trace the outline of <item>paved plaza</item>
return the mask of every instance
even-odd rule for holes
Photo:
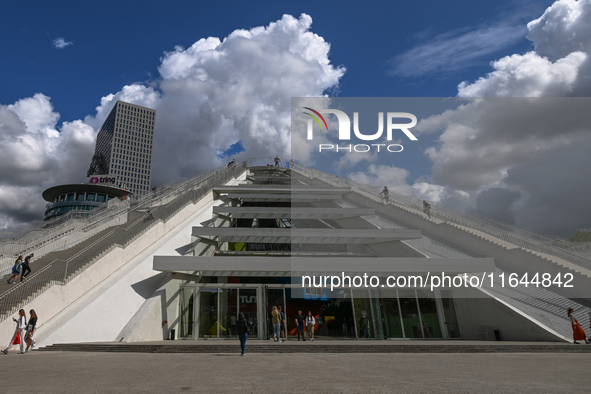
[[[591,363],[591,354],[524,354],[520,353],[506,354],[266,354],[251,353],[242,358],[239,354],[220,353],[216,354],[165,354],[81,352],[48,352],[34,351],[21,356],[13,352],[0,357],[0,368],[4,376],[1,393],[39,392],[50,393],[160,392],[253,393],[257,392],[292,393],[384,393],[389,392],[412,393],[436,392],[491,393],[543,393],[556,392],[581,393],[591,391],[591,375],[588,368]]]

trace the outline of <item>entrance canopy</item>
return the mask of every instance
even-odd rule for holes
[[[419,230],[381,229],[341,229],[319,228],[252,228],[230,227],[193,227],[192,236],[208,239],[212,237],[218,237],[218,242],[271,243],[314,244],[372,244],[390,241],[396,241],[410,239],[421,239],[421,234]]]
[[[251,276],[284,277],[298,275],[351,274],[385,275],[400,274],[409,274],[424,275],[428,273],[444,272],[448,274],[494,272],[494,259],[488,258],[453,259],[439,258],[398,258],[376,257],[325,257],[321,258],[307,257],[278,257],[218,256],[214,257],[192,256],[154,256],[153,269],[158,271],[169,272],[197,272],[201,276]]]
[[[317,220],[342,219],[375,214],[375,210],[367,208],[292,208],[286,207],[282,208],[272,207],[234,207],[217,206],[213,207],[213,214],[221,214],[234,219],[306,219]]]

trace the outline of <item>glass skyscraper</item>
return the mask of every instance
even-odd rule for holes
[[[118,187],[126,188],[137,196],[145,195],[150,189],[151,180],[153,141],[154,135],[156,110],[120,101],[118,100],[98,132],[95,151],[87,176],[104,175],[113,180]]]

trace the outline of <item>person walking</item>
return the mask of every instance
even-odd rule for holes
[[[229,329],[230,335],[236,335],[236,333],[237,317],[233,314],[231,314],[229,318]]]
[[[573,334],[574,344],[578,344],[577,340],[584,340],[586,344],[590,344],[589,343],[586,338],[586,335],[584,331],[579,324],[573,313],[574,312],[573,308],[568,308],[567,312],[569,317],[571,321],[571,325],[573,330]]]
[[[431,205],[425,200],[423,200],[423,212],[427,214],[430,219],[430,213]]]
[[[21,272],[22,268],[22,263],[23,257],[22,255],[17,258],[17,259],[12,269],[12,273],[11,277],[7,280],[8,284],[16,284],[16,280]]]
[[[362,313],[362,317],[359,322],[359,326],[361,330],[362,334],[362,338],[369,338],[369,321],[364,313],[363,315]]]
[[[389,203],[389,191],[387,187],[388,186],[384,186],[384,188],[382,192],[380,193],[382,196],[386,205],[387,204]]]
[[[309,340],[314,341],[314,335],[315,317],[313,316],[311,311],[309,311],[307,317],[306,315],[305,322],[307,327],[308,335]]]
[[[32,259],[34,255],[32,252],[29,256],[27,256],[22,264],[22,268],[21,279],[20,281],[22,282],[31,272],[30,264]]]
[[[274,342],[281,342],[280,326],[281,322],[281,315],[278,310],[277,306],[273,306],[271,320],[272,320],[274,337]]]
[[[30,311],[30,316],[29,321],[26,327],[25,340],[27,344],[25,351],[26,354],[28,352],[30,348],[34,348],[35,346],[35,341],[33,337],[34,332],[35,330],[37,319],[38,319],[36,313],[32,308]]]
[[[298,313],[295,318],[297,331],[298,341],[300,341],[300,335],[301,333],[302,340],[305,341],[304,327],[305,325],[304,320],[305,320],[301,310],[299,310]]]
[[[244,313],[240,312],[237,324],[237,331],[240,342],[241,350],[241,356],[245,356],[245,346],[248,335],[249,329],[249,325],[244,315]]]
[[[275,166],[279,166],[280,161],[281,161],[279,157],[280,156],[276,156],[274,159]]]
[[[19,354],[24,354],[24,345],[25,341],[24,339],[26,327],[27,326],[26,321],[26,315],[24,310],[20,308],[19,315],[18,319],[13,318],[13,320],[16,324],[16,328],[13,336],[8,346],[2,351],[4,354],[8,354],[8,350],[10,350],[15,343],[17,336],[19,336],[20,342],[19,341],[20,350]]]
[[[281,333],[282,340],[285,341],[287,340],[287,332],[285,315],[283,311],[282,310],[282,306],[278,306],[278,310],[281,315],[280,331]]]

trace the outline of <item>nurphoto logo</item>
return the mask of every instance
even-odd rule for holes
[[[307,121],[307,140],[313,140],[313,136],[314,120],[322,130],[330,131],[325,117],[321,114],[332,114],[337,117],[338,125],[338,135],[340,141],[347,141],[351,140],[351,122],[349,117],[344,111],[333,109],[315,109],[308,107],[302,107],[310,112],[302,112],[310,117]],[[395,131],[402,131],[411,141],[418,141],[409,129],[413,128],[417,123],[417,119],[415,115],[405,112],[387,112],[385,117],[386,119],[386,140],[391,142]],[[319,152],[326,151],[342,151],[366,153],[376,148],[379,153],[381,148],[385,147],[384,151],[394,153],[401,152],[404,147],[400,144],[350,144],[345,146],[341,146],[332,144],[319,144]],[[363,134],[359,129],[359,112],[353,112],[353,131],[356,138],[365,141],[375,141],[382,138],[384,130],[384,112],[378,112],[378,131],[372,134]],[[401,119],[407,119],[411,122],[403,123],[395,123],[395,118],[397,122]]]

